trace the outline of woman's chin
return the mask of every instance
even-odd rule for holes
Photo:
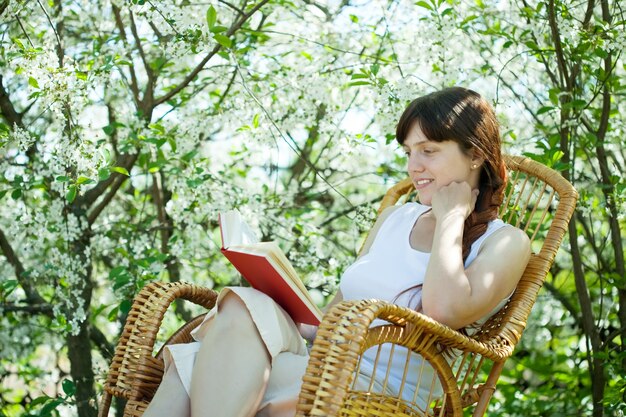
[[[431,206],[432,201],[432,197],[431,196],[424,193],[425,194],[420,194],[418,191],[418,200],[422,205]]]

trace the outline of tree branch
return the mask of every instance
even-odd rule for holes
[[[127,45],[127,38],[119,7],[112,6],[116,24],[120,33],[120,37],[125,45]],[[134,97],[137,105],[140,103],[139,90],[137,78],[134,69],[134,67],[131,62],[129,69],[131,80],[130,87]],[[132,56],[131,58],[130,58],[132,63]]]
[[[163,96],[154,100],[154,107],[168,101],[185,88],[189,83],[195,79],[195,78],[204,67],[205,64],[222,48],[220,44],[217,44],[207,55],[182,82]],[[262,0],[247,13],[242,15],[240,19],[231,25],[231,26],[225,34],[225,36],[229,37],[237,31],[245,22],[249,18],[264,5],[270,0]]]
[[[116,191],[126,178],[124,175],[117,173],[112,173],[108,179],[101,181],[94,187],[86,192],[81,196],[76,198],[75,205],[87,208],[91,206],[100,196],[106,192],[107,188],[114,187]],[[121,156],[118,160],[117,166],[125,168],[129,173],[138,157],[138,154],[126,154]],[[119,184],[114,184],[118,179],[122,179]]]
[[[114,353],[115,346],[109,342],[106,337],[99,328],[92,324],[89,332],[91,341],[98,350],[107,361],[112,360]]]
[[[143,49],[140,38],[138,34],[136,26],[132,12],[130,12],[131,32],[135,41],[148,78],[144,91],[143,97],[141,101],[141,108],[144,114],[149,119],[148,115],[151,115],[153,107],[154,92],[155,78],[154,73],[150,67],[150,64]]]
[[[10,0],[3,0],[1,1],[0,2],[0,16],[2,16],[2,15],[7,7],[8,7],[9,1]]]
[[[572,84],[572,80],[570,80],[568,73],[567,64],[565,61],[564,54],[561,42],[560,34],[556,20],[556,16],[554,0],[550,0],[548,5],[548,9],[549,25],[551,30],[552,36],[554,42],[558,66],[559,66],[561,75],[564,78],[567,89],[567,91],[571,91],[573,87]]]
[[[27,277],[23,265],[15,253],[4,232],[0,229],[0,249],[10,264],[14,267],[17,279],[18,282],[23,289],[26,295],[26,301],[30,304],[38,304],[42,305],[47,303],[38,293]]]
[[[33,304],[25,305],[5,304],[0,305],[0,309],[3,313],[10,312],[22,312],[34,315],[35,314],[42,314],[46,316],[52,316],[53,310],[53,306],[50,304]]]
[[[5,119],[11,127],[15,125],[19,126],[20,128],[24,128],[23,121],[22,122],[23,116],[17,112],[3,84],[3,77],[0,73],[0,113]]]

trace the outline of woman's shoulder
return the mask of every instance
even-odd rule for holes
[[[511,250],[522,253],[525,252],[530,251],[530,240],[526,232],[519,228],[502,221],[503,220],[495,219],[488,227],[493,229],[486,238],[482,246],[490,246],[492,247],[496,245],[500,246],[504,245]]]

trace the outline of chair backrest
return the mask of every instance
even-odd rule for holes
[[[531,240],[532,256],[514,294],[507,305],[487,322],[475,336],[481,339],[497,336],[506,338],[513,347],[517,344],[540,289],[555,258],[574,210],[578,195],[574,187],[557,172],[537,162],[525,157],[505,155],[504,159],[509,171],[508,182],[499,215],[502,220],[525,231]],[[415,196],[411,180],[407,178],[388,190],[383,199],[379,208],[379,214],[386,208],[399,202],[406,202]]]
[[[557,251],[567,230],[568,223],[573,213],[578,195],[573,186],[555,171],[529,158],[505,155],[505,162],[509,171],[509,178],[499,215],[504,221],[525,231],[531,240],[532,254],[524,273],[513,295],[507,304],[484,324],[472,337],[488,346],[493,347],[498,363],[490,368],[482,355],[461,353],[451,365],[452,372],[458,384],[462,408],[480,402],[474,415],[482,415],[507,357],[511,355],[515,346],[519,341],[538,293],[556,256]],[[406,179],[387,191],[381,203],[379,213],[387,207],[414,198],[415,192],[410,179]],[[447,415],[451,412],[445,396],[430,412],[439,415]],[[403,412],[397,407],[393,415],[414,415],[409,411]],[[484,399],[480,399],[486,389],[492,390]],[[368,392],[370,407],[374,403],[372,394]],[[487,383],[484,377],[490,372]]]

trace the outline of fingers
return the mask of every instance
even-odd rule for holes
[[[473,189],[472,191],[471,210],[470,212],[474,211],[478,197],[480,193],[481,192],[477,189]]]
[[[312,343],[316,336],[318,326],[310,325],[301,323],[297,323],[297,327],[299,332],[304,339],[311,343]]]
[[[470,185],[466,182],[453,182],[440,188],[433,197],[432,202],[433,212],[437,217],[457,213],[461,214],[466,218],[471,214],[476,204],[479,193],[479,189],[472,189]]]

